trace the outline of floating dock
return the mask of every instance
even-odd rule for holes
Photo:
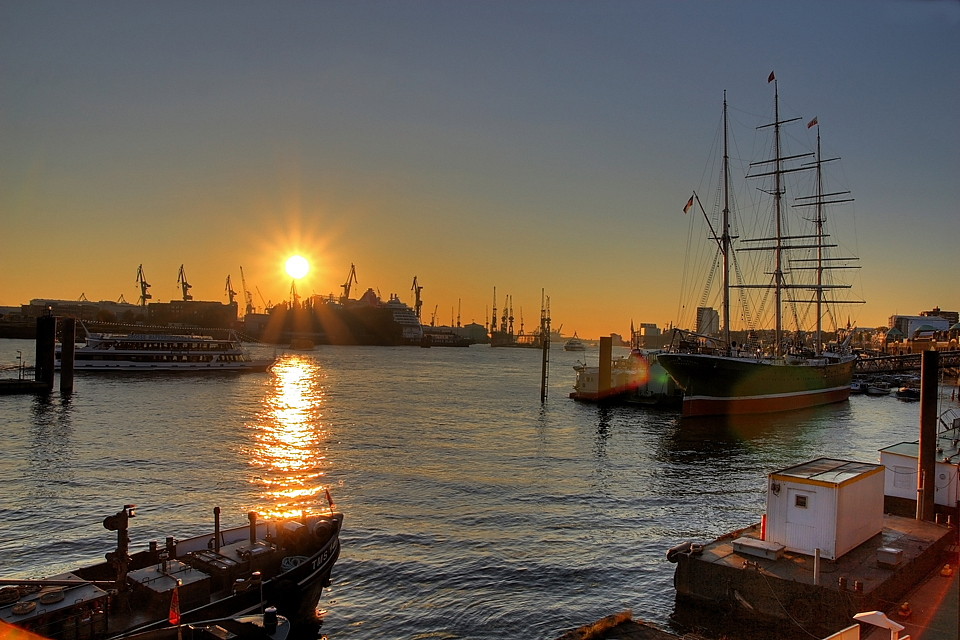
[[[675,582],[678,600],[747,617],[800,625],[810,632],[825,635],[850,625],[854,613],[873,610],[888,611],[897,607],[917,584],[948,562],[956,563],[957,529],[941,524],[885,514],[882,532],[833,561],[826,561],[806,554],[787,552],[781,546],[762,541],[760,524],[729,533],[701,546],[693,545],[675,553],[672,559],[676,561]]]
[[[21,379],[0,380],[0,395],[4,395],[34,393],[43,393],[50,392],[52,388],[47,382]]]

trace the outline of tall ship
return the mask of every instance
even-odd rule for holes
[[[850,334],[838,329],[834,343],[825,344],[823,322],[825,316],[838,317],[827,305],[862,301],[837,300],[834,293],[851,286],[832,280],[833,270],[857,268],[849,264],[857,258],[831,256],[830,249],[837,246],[827,233],[827,206],[851,201],[846,192],[825,192],[822,167],[831,160],[822,158],[818,118],[809,121],[807,128],[818,127],[815,152],[787,155],[782,147],[782,127],[801,118],[781,120],[776,77],[771,72],[768,82],[774,84],[774,121],[759,128],[773,131],[773,158],[751,164],[747,178],[764,180],[759,190],[772,197],[769,223],[755,228],[770,229],[764,237],[740,240],[733,230],[726,94],[723,103],[723,151],[719,230],[711,221],[695,192],[686,203],[685,213],[696,204],[710,227],[710,239],[716,243],[716,256],[710,276],[718,269],[722,280],[722,323],[718,332],[709,332],[709,322],[698,322],[697,332],[675,330],[669,352],[658,354],[658,361],[684,390],[682,409],[683,416],[701,416],[764,413],[786,411],[843,401],[849,397],[855,357],[849,349]],[[772,294],[774,325],[772,332],[752,328],[734,337],[731,328],[731,290],[737,290],[740,303],[749,300],[749,291],[760,291],[762,296],[753,308],[741,306],[740,317],[757,320]],[[816,186],[813,194],[796,197],[792,207],[803,210],[809,230],[791,229],[798,221],[786,218],[786,175],[797,172],[813,173]],[[766,281],[731,283],[731,277],[745,271],[735,257],[741,253],[765,258],[753,262]],[[783,329],[785,312],[798,323],[813,316],[812,331],[799,326],[790,334]]]

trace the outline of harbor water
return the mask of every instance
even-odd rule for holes
[[[706,540],[760,521],[767,473],[819,457],[875,462],[882,447],[919,438],[919,403],[856,395],[847,402],[788,415],[682,422],[677,410],[596,407],[569,400],[577,360],[597,364],[597,349],[570,353],[555,346],[551,354],[548,400],[540,404],[541,351],[474,346],[469,348],[326,347],[282,354],[272,372],[251,374],[77,375],[73,394],[0,396],[4,443],[0,467],[0,577],[38,578],[102,559],[116,539],[100,522],[127,504],[139,505],[130,530],[133,550],[169,536],[184,537],[213,529],[213,507],[221,506],[223,526],[246,524],[246,511],[276,514],[326,507],[325,488],[345,516],[342,554],[318,606],[323,616],[322,633],[332,640],[555,638],[570,629],[625,609],[665,628],[689,631],[674,619],[673,565],[665,560],[665,551],[683,540]],[[0,365],[15,366],[18,350],[32,362],[33,341],[0,340]],[[946,385],[941,388],[940,411],[959,406]]]

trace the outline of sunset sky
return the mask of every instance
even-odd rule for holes
[[[960,2],[480,1],[280,2],[224,1],[37,1],[0,3],[0,306],[42,298],[137,301],[136,269],[142,264],[155,302],[179,298],[177,275],[182,263],[196,299],[225,301],[226,277],[240,290],[240,265],[258,308],[290,297],[286,258],[298,252],[311,262],[311,272],[297,284],[300,295],[338,293],[353,263],[358,277],[354,298],[368,287],[413,304],[412,278],[423,287],[424,317],[447,325],[459,306],[462,323],[481,322],[507,293],[530,330],[538,321],[541,290],[550,296],[553,326],[586,337],[628,332],[631,321],[666,325],[679,319],[688,236],[706,233],[695,214],[681,211],[692,190],[706,194],[725,89],[734,126],[751,131],[772,116],[771,70],[778,80],[782,117],[818,118],[826,152],[840,157],[841,181],[857,201],[842,208],[845,247],[861,257],[852,295],[867,300],[848,313],[861,328],[885,325],[890,315],[960,307],[960,279],[956,274],[960,231]],[[816,137],[801,123],[791,135],[804,145]],[[757,144],[743,138],[741,152]]]

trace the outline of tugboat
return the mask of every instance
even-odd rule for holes
[[[168,536],[163,546],[151,540],[148,549],[129,554],[128,520],[136,516],[136,505],[125,505],[121,511],[104,519],[103,527],[117,533],[117,549],[106,554],[107,561],[39,580],[17,579],[0,580],[0,620],[54,640],[103,640],[160,630],[169,626],[241,617],[265,612],[271,607],[294,622],[316,619],[315,608],[324,586],[329,585],[330,576],[340,551],[339,535],[344,515],[330,509],[329,513],[282,520],[259,520],[256,512],[248,512],[249,525],[220,530],[220,507],[214,508],[215,524],[213,532],[181,540]]]

